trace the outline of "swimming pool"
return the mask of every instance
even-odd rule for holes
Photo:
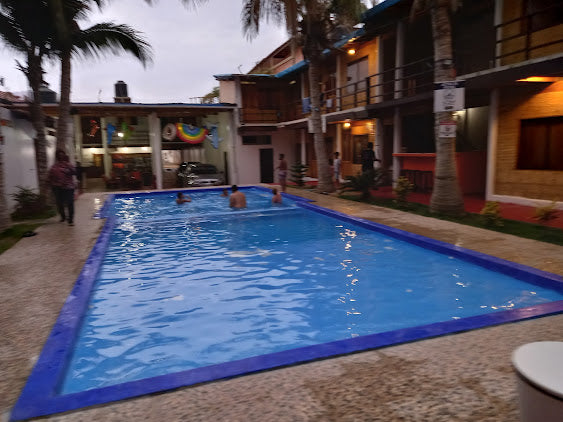
[[[269,204],[270,192],[250,188],[248,211],[230,211],[216,191],[189,193],[195,200],[186,206],[170,206],[171,193],[115,197],[105,210],[118,217],[109,219],[92,254],[11,417],[36,416],[313,359],[563,311],[560,277],[538,271],[316,207],[299,200],[274,207]],[[179,350],[163,351],[161,346],[175,337],[182,337],[187,330],[194,337],[180,340]],[[144,352],[141,341],[130,337],[144,322],[131,319],[148,320]],[[221,315],[233,324],[228,331],[223,328],[225,320],[203,323],[205,314]],[[502,298],[489,291],[491,277],[507,289]],[[149,368],[141,375],[130,367],[133,354]],[[436,300],[452,304],[445,316],[434,313]],[[202,213],[194,211],[205,195],[215,195]],[[108,369],[99,361],[101,354],[107,362],[117,357],[121,366]],[[98,366],[110,373],[110,383],[91,371]],[[33,406],[30,395],[44,390],[46,398]],[[519,284],[516,294],[509,289],[515,278],[535,284]],[[473,297],[464,293],[485,290],[488,296]],[[185,363],[178,360],[188,350],[193,352]],[[234,351],[233,356],[224,361],[224,348]],[[97,289],[88,301],[93,283],[105,288]],[[116,319],[125,320],[126,327],[118,327]],[[258,229],[258,221],[265,222],[263,229]],[[194,343],[203,339],[197,351]],[[117,296],[117,304],[107,300]],[[193,356],[203,357],[199,364]],[[201,304],[212,304],[207,310]],[[246,346],[241,339],[251,340]],[[468,261],[482,265],[467,265]]]

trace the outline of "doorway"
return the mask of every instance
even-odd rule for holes
[[[273,148],[267,148],[265,149],[260,149],[260,183],[274,183],[274,157]]]

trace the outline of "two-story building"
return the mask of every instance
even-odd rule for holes
[[[460,185],[464,194],[476,194],[488,199],[532,205],[546,201],[563,201],[563,38],[562,3],[556,0],[476,0],[463,3],[461,9],[452,14],[452,40],[457,83],[464,88],[464,108],[455,112],[457,165]],[[373,142],[376,155],[395,181],[401,174],[408,175],[421,190],[431,190],[435,157],[433,104],[435,95],[432,27],[429,12],[410,19],[412,0],[387,0],[365,12],[363,19],[363,27],[336,44],[324,56],[322,83],[323,124],[328,152],[340,151],[343,162],[343,176],[354,175],[360,170],[360,153],[369,142]],[[276,155],[283,152],[291,163],[302,162],[310,166],[310,176],[316,177],[316,165],[312,137],[308,129],[309,105],[307,66],[300,51],[285,43],[263,60],[248,74],[215,75],[220,84],[221,101],[237,104],[235,148],[236,160],[241,163],[240,183],[272,182]]]

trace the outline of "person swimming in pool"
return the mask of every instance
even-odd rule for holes
[[[191,198],[188,196],[186,195],[185,197],[184,194],[182,192],[178,192],[176,200],[177,205],[178,204],[182,204],[187,202],[191,202]]]
[[[227,187],[226,189],[225,187],[222,191],[221,195],[219,196],[224,197],[228,197],[229,195]]]
[[[273,196],[272,199],[272,203],[282,203],[282,197],[281,195],[276,188],[273,188],[272,191]]]
[[[239,191],[237,185],[232,185],[231,189],[232,191],[231,195],[230,196],[230,207],[233,208],[246,208],[246,198],[245,194]]]

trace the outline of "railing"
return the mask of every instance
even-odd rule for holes
[[[563,51],[563,39],[561,36],[563,23],[560,21],[560,17],[563,12],[563,4],[559,3],[538,11],[507,21],[495,26],[497,33],[502,33],[502,36],[496,40],[496,52],[495,57],[497,65],[511,64]]]
[[[434,70],[433,57],[427,57],[398,67],[390,68],[361,80],[335,89],[324,91],[322,97],[321,111],[323,114],[343,111],[397,99],[411,98],[421,94],[433,92]],[[496,25],[495,29],[498,34],[495,41],[496,49],[495,53],[488,56],[478,70],[492,69],[499,66],[516,63],[539,57],[545,56],[563,51],[563,39],[561,35],[563,25],[558,18],[563,10],[563,4],[559,3],[545,9]],[[244,110],[242,120],[246,123],[275,123],[291,121],[306,118],[309,114],[302,106],[302,100],[297,100],[288,104],[281,105],[277,108]],[[482,49],[487,46],[475,45],[475,49]],[[476,71],[470,65],[465,71]],[[492,48],[492,43],[488,47]]]
[[[391,68],[379,73],[370,76],[360,81],[348,84],[342,87],[322,92],[321,105],[321,110],[323,114],[348,110],[394,99],[416,96],[433,90],[433,58],[429,57],[412,62],[396,68]],[[276,123],[301,119],[306,117],[311,113],[303,108],[303,100],[297,100],[277,108],[243,108],[241,119],[244,123]]]

